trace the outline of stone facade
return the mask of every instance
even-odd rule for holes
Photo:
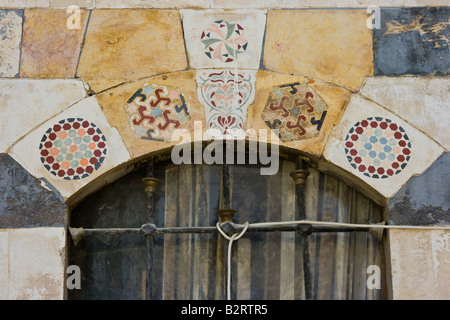
[[[66,235],[70,210],[90,194],[131,171],[136,162],[147,156],[169,149],[178,142],[170,139],[175,129],[184,129],[196,139],[194,121],[200,121],[204,130],[215,128],[225,134],[241,129],[277,131],[280,136],[271,142],[309,157],[312,165],[339,178],[386,208],[386,220],[392,225],[450,225],[448,184],[449,116],[449,13],[448,2],[415,0],[377,1],[378,6],[369,11],[370,1],[242,1],[78,0],[7,0],[0,3],[0,284],[0,299],[64,299]],[[391,295],[394,299],[450,299],[449,230],[395,230],[388,233]]]

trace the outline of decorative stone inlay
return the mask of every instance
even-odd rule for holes
[[[81,118],[69,118],[60,121],[52,127],[48,129],[42,138],[41,143],[39,147],[40,151],[41,161],[49,172],[58,177],[68,180],[75,180],[85,178],[100,167],[105,158],[107,152],[106,143],[106,139],[100,129],[93,123]]]
[[[400,126],[390,120],[379,117],[370,117],[366,119],[356,123],[350,130],[345,139],[345,152],[349,161],[351,166],[368,177],[375,178],[387,178],[401,172],[406,166],[410,159],[411,149],[411,143],[404,129]]]
[[[236,137],[240,135],[245,128],[247,113],[247,107],[253,102],[255,95],[255,90],[254,86],[256,75],[256,71],[232,70],[204,70],[202,71],[197,71],[198,98],[200,103],[204,105],[205,109],[206,126],[210,134],[214,135],[219,134],[230,134]]]
[[[338,175],[352,186],[370,193],[372,198],[381,195],[386,199],[391,198],[412,176],[422,174],[445,150],[422,132],[418,130],[402,119],[379,105],[357,94],[353,94],[348,103],[339,123],[332,129],[323,152],[323,156],[318,165],[319,169],[325,172],[331,172]],[[349,174],[347,174],[339,168],[346,170]],[[372,191],[377,191],[380,195],[377,195]]]
[[[316,92],[306,84],[296,83],[287,84],[273,87],[270,93],[261,117],[270,129],[278,130],[280,138],[283,142],[287,142],[312,138],[318,136],[327,113],[328,106]]]
[[[128,100],[124,108],[130,125],[136,137],[147,140],[162,141],[170,142],[172,133],[175,129],[179,129],[184,124],[190,120],[189,110],[189,106],[186,102],[181,89],[170,86],[166,86],[153,84],[144,84],[143,88],[138,89]]]
[[[248,42],[244,37],[244,28],[237,23],[229,23],[223,20],[214,21],[211,26],[203,31],[201,37],[201,41],[205,46],[205,54],[212,59],[218,59],[227,63],[233,61],[238,58],[238,54],[244,53],[247,48]]]
[[[255,69],[259,69],[266,18],[266,10],[212,10],[194,10],[189,9],[180,11],[183,23],[184,37],[189,60],[190,67],[195,69],[204,68],[222,68]]]

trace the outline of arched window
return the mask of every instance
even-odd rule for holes
[[[81,290],[69,290],[69,299],[226,299],[227,240],[214,230],[219,219],[218,212],[227,200],[235,211],[233,221],[238,224],[248,223],[291,221],[306,218],[310,220],[367,224],[381,222],[384,218],[382,208],[344,183],[315,169],[312,165],[307,168],[309,174],[304,187],[297,189],[290,173],[298,167],[294,158],[287,157],[280,160],[278,173],[274,175],[260,175],[260,165],[226,165],[186,164],[174,165],[171,160],[152,159],[151,174],[161,181],[161,185],[153,195],[152,207],[147,207],[148,200],[141,180],[149,175],[145,165],[94,194],[71,211],[70,224],[71,228],[84,228],[86,236],[90,230],[136,229],[150,221],[156,228],[187,227],[187,233],[160,233],[147,237],[137,233],[105,234],[91,234],[70,247],[70,263],[80,266],[82,276]],[[385,289],[368,288],[368,266],[375,265],[381,269],[381,288],[385,288],[383,243],[366,230],[304,226],[288,230],[249,230],[238,240],[233,243],[231,266],[231,299],[383,299],[386,294]],[[206,233],[189,233],[189,227],[210,227]],[[301,217],[298,198],[304,196],[305,217]]]

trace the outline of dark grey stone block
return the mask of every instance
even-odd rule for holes
[[[422,8],[381,8],[381,29],[373,29],[374,35],[374,75],[426,75],[432,74],[439,75],[448,75],[450,71],[450,53],[449,49],[450,27],[448,23],[450,14],[450,7],[426,7]]]
[[[423,174],[419,176],[412,177],[402,188],[389,202],[389,219],[391,223],[396,224],[419,225],[450,224],[450,172],[448,169],[450,166],[450,154],[447,153],[443,155],[430,167]]]
[[[40,180],[35,178],[29,173],[19,164],[7,154],[0,154],[0,229],[7,228],[41,227],[54,226],[65,226],[66,222],[66,205],[63,198],[56,190],[49,190],[43,187]],[[50,184],[46,183],[47,187]]]

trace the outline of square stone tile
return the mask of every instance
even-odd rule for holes
[[[114,168],[130,159],[129,154],[123,143],[121,138],[116,129],[111,127],[107,121],[94,96],[82,100],[42,124],[13,146],[11,156],[33,175],[37,178],[43,178],[66,199],[103,173]]]
[[[426,75],[430,74],[441,75],[448,75],[450,71],[450,64],[449,45],[450,29],[449,25],[450,7],[441,7],[403,8],[381,8],[381,29],[374,29],[374,75],[404,75],[408,74],[419,75]]]
[[[87,81],[96,93],[110,86],[119,84],[128,80],[133,80],[157,74],[183,70],[187,67],[186,58],[179,12],[175,10],[128,10],[93,10],[90,18],[83,48],[78,67],[77,76]],[[98,80],[105,80],[105,83]]]
[[[263,38],[265,30],[266,14],[266,10],[242,10],[181,10],[186,47],[188,52],[190,67],[195,69],[206,68],[219,68],[258,69],[260,65]]]
[[[423,173],[444,151],[438,144],[403,120],[376,104],[355,94],[351,97],[339,124],[333,128],[323,154],[324,158],[347,171],[355,177],[360,179],[375,189],[386,198],[390,198],[414,175]]]
[[[280,71],[292,74],[311,77],[333,83],[351,90],[358,90],[366,76],[373,74],[372,31],[366,26],[367,16],[365,10],[269,10],[267,20],[267,29],[265,37],[263,64],[269,71]]]
[[[22,32],[23,10],[0,10],[0,77],[16,77],[19,72],[21,37],[22,39]]]
[[[0,152],[6,152],[11,145],[38,125],[60,112],[85,96],[86,94],[82,81],[78,80],[63,79],[45,80],[19,79],[0,79],[0,111],[1,115],[0,120],[0,130],[1,134],[0,147]]]
[[[414,77],[410,76],[396,77],[391,77],[381,76],[379,77],[368,77],[365,82],[361,90],[361,94],[380,104],[424,132],[448,150],[450,149],[450,79],[443,77]]]
[[[89,14],[88,10],[80,9],[79,14],[79,25],[68,20],[74,15],[79,13],[69,13],[65,10],[41,9],[29,9],[25,11],[25,20],[23,30],[23,34],[20,76],[34,78],[73,78],[75,74],[87,21]]]

